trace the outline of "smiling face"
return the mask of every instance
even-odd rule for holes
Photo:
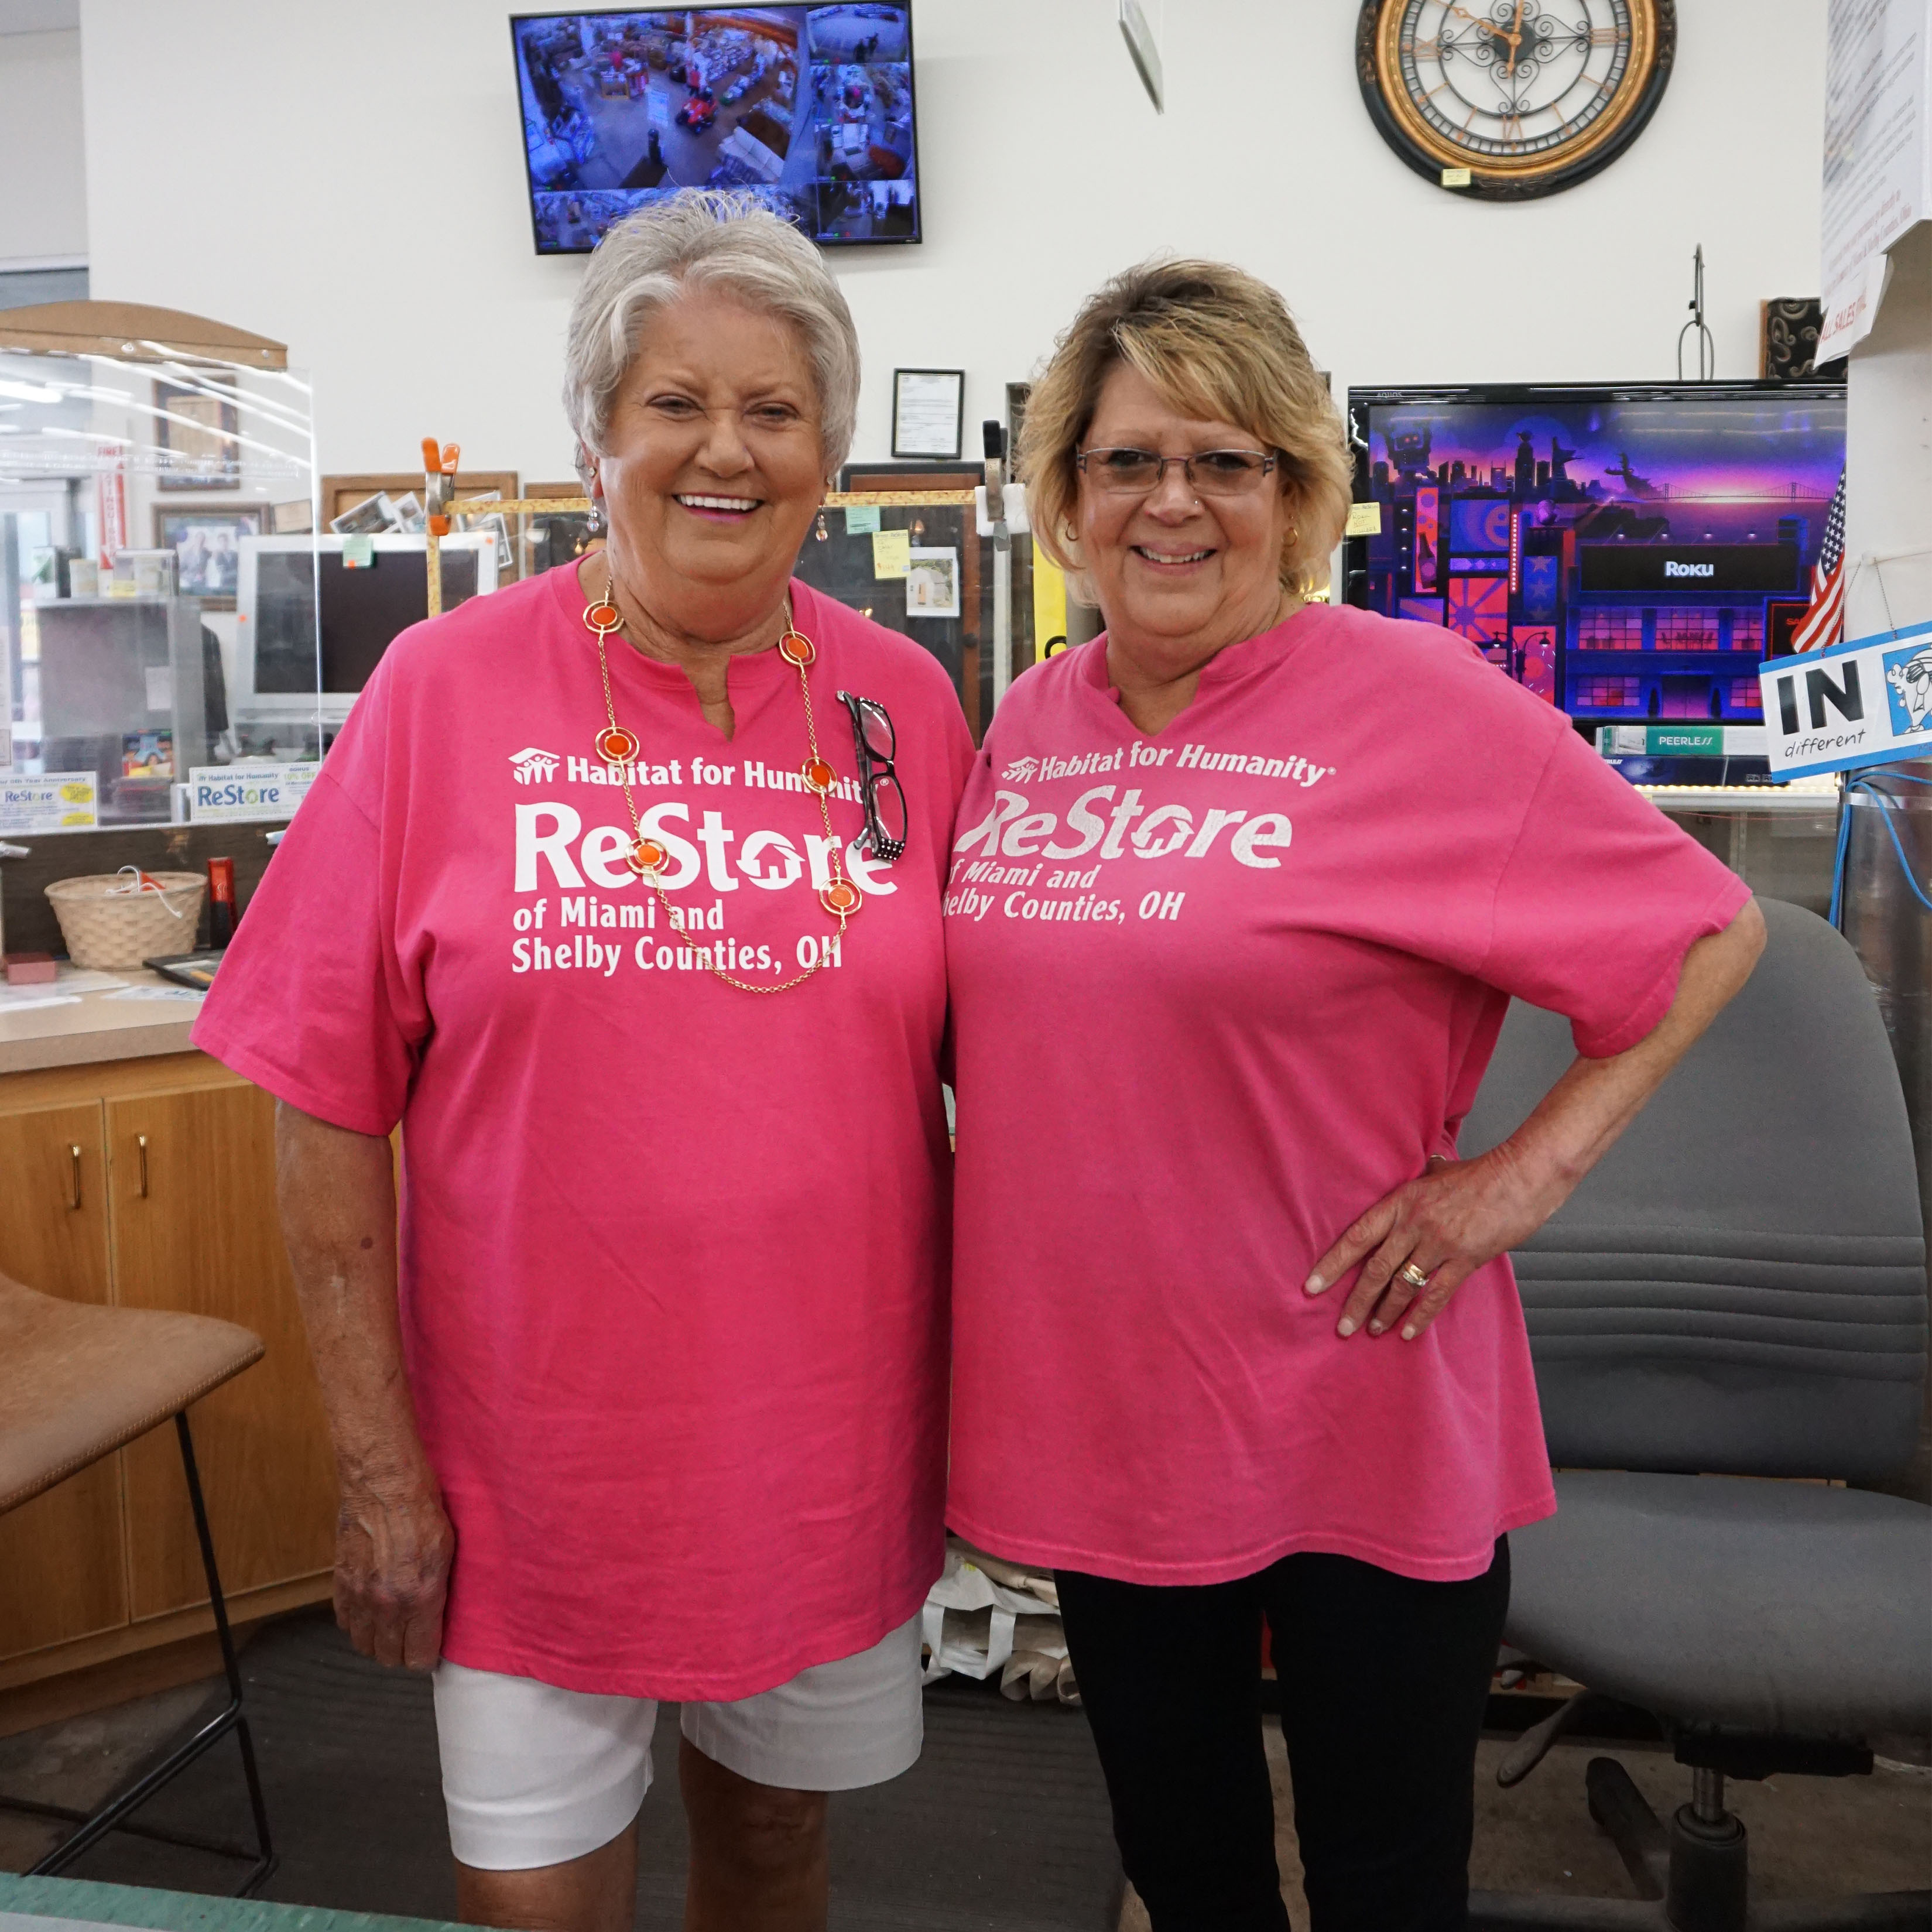
[[[611,561],[620,587],[690,636],[724,639],[756,622],[779,598],[825,488],[816,391],[806,351],[794,329],[722,292],[699,290],[680,298],[650,317],[635,358],[613,399],[602,452],[592,458],[596,487],[605,500]]]
[[[1110,494],[1095,472],[1080,476],[1076,513],[1081,558],[1095,587],[1111,640],[1136,652],[1202,662],[1222,647],[1268,628],[1281,615],[1280,560],[1293,515],[1277,468],[1246,494],[1198,496],[1178,464],[1166,470],[1159,485],[1144,496]],[[1229,422],[1192,417],[1176,409],[1136,370],[1120,363],[1105,378],[1082,448],[1132,448],[1179,458],[1216,450],[1263,448],[1253,433]]]

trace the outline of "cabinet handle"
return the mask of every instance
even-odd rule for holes
[[[139,1155],[139,1194],[141,1198],[146,1198],[149,1192],[148,1151],[148,1140],[145,1135],[136,1136]]]
[[[78,1144],[70,1144],[70,1172],[69,1206],[71,1210],[78,1210],[82,1204],[82,1148]]]

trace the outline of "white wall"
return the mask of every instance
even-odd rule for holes
[[[1001,413],[1004,382],[1026,376],[1082,295],[1107,273],[1159,247],[1233,257],[1282,287],[1340,391],[1351,382],[1668,377],[1696,244],[1703,242],[1720,375],[1754,375],[1758,300],[1816,290],[1825,0],[1687,0],[1676,75],[1652,128],[1620,163],[1582,188],[1537,204],[1486,206],[1442,194],[1402,167],[1372,130],[1354,80],[1350,0],[1176,0],[1167,9],[1168,115],[1155,117],[1120,41],[1114,0],[914,0],[926,244],[832,255],[860,325],[868,370],[858,454],[886,454],[892,364],[966,368],[968,423]],[[322,464],[331,470],[412,467],[423,434],[458,440],[477,466],[519,468],[527,480],[568,476],[570,447],[556,400],[562,325],[581,260],[534,257],[525,209],[506,6],[479,0],[333,0],[326,7],[249,0],[82,0],[93,292],[193,310],[283,339],[316,378]]]
[[[84,257],[87,251],[87,214],[82,124],[81,41],[79,30],[8,32],[5,14],[0,14],[0,268]]]
[[[1856,638],[1932,620],[1932,222],[1922,222],[1891,248],[1892,278],[1871,333],[1852,351],[1848,388],[1846,536],[1850,566],[1846,598],[1846,636]]]

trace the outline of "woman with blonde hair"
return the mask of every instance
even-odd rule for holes
[[[1107,628],[1017,682],[999,710],[962,802],[946,899],[958,1096],[950,1525],[982,1548],[1057,1570],[1069,1646],[1107,1778],[1124,1862],[1157,1929],[1285,1928],[1260,1718],[1262,1630],[1271,1630],[1311,1921],[1318,1932],[1430,1932],[1465,1922],[1473,1760],[1508,1597],[1507,1533],[1554,1508],[1528,1348],[1507,1256],[1557,1208],[1750,970],[1762,928],[1747,888],[1613,774],[1556,712],[1444,630],[1311,602],[1347,512],[1351,469],[1337,414],[1278,293],[1224,264],[1160,260],[1123,274],[1085,303],[1030,397],[1021,456],[1036,542],[1084,581]],[[1569,1016],[1579,1056],[1515,1136],[1467,1162],[1455,1144],[1512,994]]]

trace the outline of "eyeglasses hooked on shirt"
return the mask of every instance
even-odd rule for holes
[[[837,694],[852,718],[860,783],[866,818],[865,843],[881,862],[891,863],[903,855],[906,848],[908,808],[895,767],[896,733],[888,712],[879,701],[841,689]]]
[[[1076,465],[1100,490],[1112,495],[1146,495],[1157,489],[1170,465],[1180,465],[1190,487],[1198,495],[1226,496],[1241,495],[1255,490],[1280,460],[1280,455],[1257,450],[1216,449],[1184,457],[1162,457],[1156,452],[1128,447],[1108,447],[1076,452]]]

